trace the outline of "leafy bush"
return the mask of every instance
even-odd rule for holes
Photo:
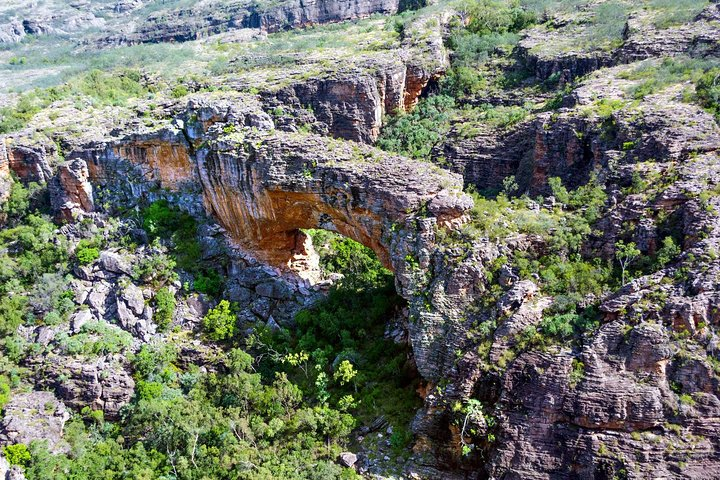
[[[10,465],[17,465],[23,467],[27,466],[31,459],[30,453],[26,445],[21,443],[17,444],[14,444],[3,447],[3,452],[6,459]]]
[[[203,326],[208,337],[213,340],[218,341],[231,338],[234,334],[236,326],[236,316],[231,309],[230,301],[222,300],[216,307],[210,310],[203,320]]]
[[[156,241],[170,239],[169,249],[173,260],[163,271],[167,273],[176,266],[194,275],[195,279],[193,286],[196,291],[217,297],[221,294],[224,287],[224,280],[215,269],[205,267],[201,261],[201,247],[197,239],[197,222],[193,216],[172,206],[166,200],[161,200],[152,203],[142,211],[143,225],[152,240]],[[161,277],[172,278],[166,274]]]
[[[5,251],[0,256],[0,285],[10,282],[18,282],[22,285],[28,286],[33,284],[36,278],[45,273],[52,273],[66,271],[68,255],[67,241],[64,236],[56,236],[54,225],[45,218],[37,215],[31,214],[24,218],[22,224],[0,231],[0,252]]]
[[[37,279],[28,296],[29,304],[32,308],[35,315],[44,315],[52,311],[63,317],[75,308],[74,297],[74,293],[69,286],[69,280],[65,275],[57,273],[45,273]]]
[[[157,382],[139,381],[136,387],[136,393],[139,400],[152,400],[160,397],[162,393],[163,389],[163,385]]]
[[[171,96],[174,98],[181,98],[187,95],[189,92],[186,86],[181,84],[180,85],[176,85],[171,91]]]
[[[399,113],[395,116],[390,118],[383,130],[377,144],[382,149],[407,155],[413,158],[423,159],[428,157],[433,147],[442,141],[450,126],[450,121],[455,103],[451,97],[440,95],[436,95],[420,101],[416,107],[409,113]]]
[[[13,334],[19,326],[23,324],[24,318],[27,311],[28,301],[26,297],[18,295],[0,296],[0,334],[4,336]]]
[[[175,271],[176,264],[175,260],[164,253],[159,252],[144,258],[133,268],[133,277],[147,283],[152,283],[156,285],[164,285],[177,279],[177,274]]]
[[[175,310],[176,304],[175,296],[170,291],[168,288],[164,287],[157,291],[155,298],[155,312],[153,316],[153,320],[157,324],[160,331],[166,331],[172,322]]]
[[[14,181],[11,186],[10,196],[2,206],[2,210],[8,217],[11,224],[14,224],[29,212],[31,201],[43,187],[34,182],[30,182],[27,187],[18,181]]]
[[[208,294],[214,297],[218,297],[222,293],[224,285],[224,279],[214,270],[206,270],[208,271],[198,273],[195,278],[193,284],[194,289],[198,292]]]
[[[117,353],[127,350],[132,344],[133,336],[116,326],[100,321],[95,321],[84,324],[79,333],[71,336],[64,332],[58,333],[57,340],[58,344],[63,351],[69,355],[77,355],[81,354],[85,355],[98,356]]]
[[[133,365],[136,379],[141,380],[155,379],[159,377],[168,378],[172,376],[165,373],[174,370],[173,364],[177,358],[177,351],[174,345],[166,343],[150,344],[143,345],[139,352],[137,352],[133,358]]]
[[[87,265],[92,263],[99,258],[100,254],[100,250],[97,245],[97,242],[92,240],[83,239],[78,243],[75,254],[78,261],[81,265]]]
[[[661,248],[657,251],[656,255],[656,259],[657,267],[663,267],[667,265],[677,257],[682,251],[679,245],[676,244],[672,236],[668,236],[663,239]]]
[[[521,8],[518,1],[488,0],[477,0],[464,2],[464,9],[467,13],[469,18],[468,30],[474,34],[485,35],[496,33],[516,32],[526,27],[534,22],[535,16],[532,12]]]
[[[11,387],[10,386],[10,381],[6,375],[0,375],[0,409],[3,409],[8,402],[10,398]]]
[[[700,104],[706,108],[715,115],[719,123],[720,121],[720,67],[716,67],[708,70],[697,80],[696,87],[696,93],[699,100]]]

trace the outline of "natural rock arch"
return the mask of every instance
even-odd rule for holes
[[[284,133],[260,134],[255,138],[221,139],[208,149],[197,153],[198,170],[207,208],[227,230],[235,242],[259,260],[280,267],[291,267],[295,258],[303,255],[302,242],[304,238],[299,229],[320,228],[340,233],[373,249],[386,267],[395,270],[404,258],[397,258],[397,238],[406,233],[406,220],[420,216],[432,217],[444,225],[460,221],[471,202],[461,191],[462,179],[432,165],[380,154],[372,148],[346,144],[318,137]]]

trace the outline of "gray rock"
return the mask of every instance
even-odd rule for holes
[[[119,253],[110,251],[103,251],[100,255],[100,259],[99,259],[103,269],[113,273],[130,275],[132,272],[131,264]]]
[[[266,326],[272,331],[277,331],[281,329],[280,325],[276,322],[272,316],[270,317],[269,317],[266,323]]]
[[[265,321],[270,315],[272,308],[272,302],[269,298],[261,297],[254,300],[251,304],[251,311],[259,317]]]
[[[263,283],[256,286],[255,292],[262,297],[266,297],[279,300],[287,300],[292,298],[292,290],[285,282],[278,280],[275,281]]]
[[[36,373],[36,382],[41,386],[53,388],[65,404],[78,410],[86,406],[103,411],[107,419],[117,419],[120,408],[129,402],[134,392],[135,383],[129,372],[129,367],[123,357],[119,355],[111,355],[95,358],[75,358],[51,354],[46,357],[33,360],[37,364]]]
[[[109,308],[111,290],[111,286],[107,283],[102,281],[93,285],[93,289],[88,296],[87,302],[93,312],[99,318],[104,318]]]
[[[339,462],[341,466],[348,467],[353,467],[358,459],[357,455],[351,452],[342,452],[339,456]]]
[[[145,299],[142,290],[134,284],[130,282],[118,295],[117,293],[118,301],[124,302],[131,311],[136,315],[141,315],[145,308]]]
[[[84,325],[89,322],[95,321],[97,320],[89,309],[82,309],[72,315],[70,319],[70,328],[72,333],[75,334],[79,333]]]

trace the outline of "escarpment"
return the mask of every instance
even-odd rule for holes
[[[189,8],[180,8],[150,16],[137,26],[133,31],[119,35],[111,35],[101,40],[102,43],[119,44],[131,44],[157,42],[181,42],[205,37],[235,29],[258,29],[268,32],[275,32],[293,28],[363,18],[373,14],[388,14],[397,13],[399,6],[399,0],[364,0],[360,1],[346,0],[339,1],[319,0],[304,2],[294,0],[279,2],[271,6],[262,6],[243,0],[234,0],[218,6],[196,5]],[[193,18],[189,23],[186,18]]]

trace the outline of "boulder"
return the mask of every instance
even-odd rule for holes
[[[110,251],[104,251],[100,253],[100,263],[103,269],[111,273],[131,275],[132,271],[132,268],[128,261],[119,253]]]
[[[357,455],[351,452],[342,452],[339,456],[339,462],[341,466],[348,467],[353,467],[358,459]]]

